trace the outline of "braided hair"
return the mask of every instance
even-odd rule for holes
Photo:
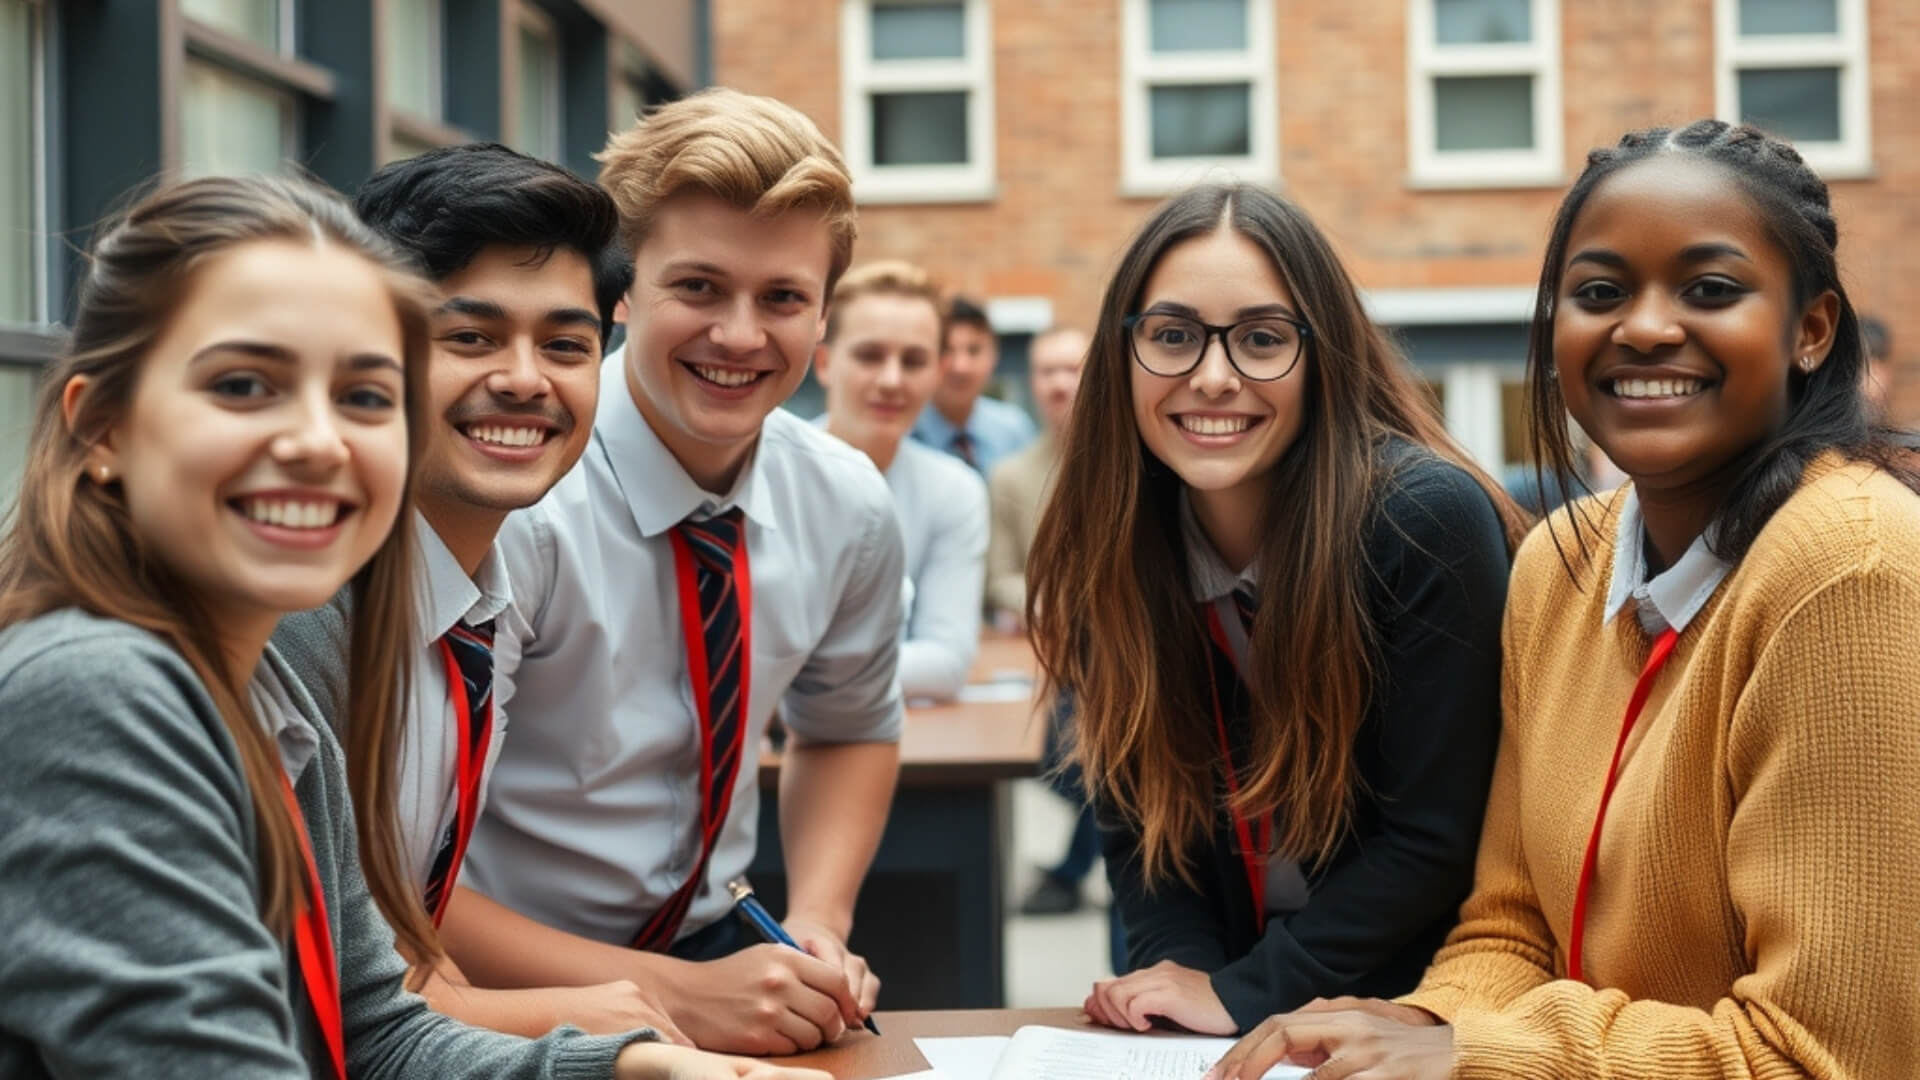
[[[1528,369],[1531,439],[1543,492],[1550,470],[1563,501],[1571,502],[1579,475],[1552,356],[1556,304],[1568,242],[1576,218],[1600,183],[1629,166],[1661,154],[1690,154],[1716,164],[1749,196],[1767,234],[1787,257],[1794,305],[1801,309],[1827,291],[1838,297],[1839,316],[1828,359],[1808,374],[1791,368],[1788,413],[1784,423],[1747,454],[1722,502],[1709,542],[1716,555],[1733,563],[1742,558],[1776,510],[1793,494],[1808,464],[1828,449],[1878,465],[1920,493],[1908,438],[1873,421],[1857,387],[1867,359],[1859,319],[1840,279],[1836,256],[1838,232],[1827,185],[1790,144],[1751,125],[1706,118],[1680,128],[1657,127],[1626,133],[1615,146],[1595,149],[1556,213],[1538,286],[1536,316],[1530,328]],[[1579,523],[1593,523],[1576,514],[1576,536],[1584,555],[1588,543]]]

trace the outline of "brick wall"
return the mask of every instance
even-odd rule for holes
[[[864,207],[858,258],[903,257],[927,264],[951,286],[978,295],[1051,296],[1059,322],[1090,323],[1111,263],[1154,201],[1120,194],[1119,0],[1000,0],[992,5],[999,191],[991,203]],[[1499,190],[1422,190],[1407,183],[1405,5],[1400,0],[1287,0],[1276,7],[1282,186],[1331,234],[1363,287],[1527,286],[1535,278],[1549,218],[1564,186]],[[1920,93],[1920,5],[1908,0],[1869,0],[1874,175],[1833,185],[1843,231],[1843,263],[1858,307],[1888,319],[1902,368],[1895,388],[1899,415],[1920,420]],[[1713,0],[1610,0],[1561,4],[1566,181],[1575,175],[1587,149],[1634,127],[1691,120],[1713,111]],[[837,138],[840,127],[839,5],[827,0],[713,0],[715,81],[791,102]]]

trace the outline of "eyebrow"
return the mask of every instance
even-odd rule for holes
[[[545,322],[563,325],[579,325],[589,327],[597,331],[602,327],[601,318],[596,312],[577,307],[566,307],[549,310],[544,316]]]
[[[438,309],[438,313],[465,315],[476,318],[495,320],[504,320],[507,316],[505,309],[496,302],[465,296],[454,296],[447,299]]]
[[[190,367],[221,355],[237,353],[281,366],[294,366],[300,361],[294,350],[270,343],[244,340],[218,342],[199,349],[190,360]],[[380,353],[357,353],[343,359],[344,366],[354,371],[385,369],[404,372],[402,365],[391,356]]]
[[[1293,318],[1300,318],[1296,312],[1285,304],[1275,302],[1241,307],[1235,314],[1234,321],[1277,315]],[[1201,322],[1197,309],[1187,305],[1172,301],[1159,301],[1149,306],[1146,311],[1181,316]]]
[[[662,269],[662,275],[694,272],[725,278],[731,276],[726,270],[715,264],[700,261],[682,260],[667,263]]]
[[[1750,262],[1750,257],[1740,248],[1732,244],[1721,242],[1707,242],[1689,246],[1680,252],[1679,260],[1686,263],[1698,263],[1720,258],[1732,258]],[[1627,270],[1629,261],[1619,254],[1607,249],[1584,249],[1567,259],[1567,267],[1583,262],[1590,262],[1618,270]]]

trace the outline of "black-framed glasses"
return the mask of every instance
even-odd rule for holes
[[[1231,367],[1247,380],[1265,382],[1283,379],[1295,368],[1311,335],[1310,327],[1300,319],[1274,314],[1244,319],[1228,325],[1213,325],[1182,315],[1152,311],[1128,316],[1122,320],[1136,362],[1149,373],[1165,377],[1184,376],[1198,367],[1213,337],[1219,336]]]

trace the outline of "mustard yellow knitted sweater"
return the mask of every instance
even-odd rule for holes
[[[1830,1078],[1904,1080],[1920,1077],[1920,499],[1883,472],[1831,459],[1818,462],[1683,635],[1640,717],[1606,821],[1583,947],[1587,984],[1567,979],[1566,945],[1579,870],[1624,709],[1651,644],[1629,608],[1604,626],[1617,500],[1602,496],[1582,504],[1599,528],[1582,566],[1565,510],[1552,522],[1577,570],[1571,579],[1544,525],[1529,536],[1515,562],[1504,631],[1504,727],[1472,895],[1420,987],[1405,999],[1454,1023],[1458,1078]]]

